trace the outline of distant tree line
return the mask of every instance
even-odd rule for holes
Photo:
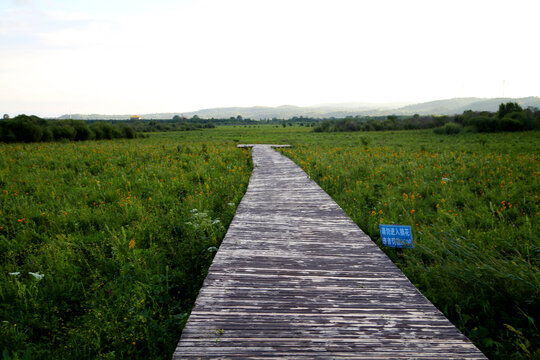
[[[256,120],[248,118],[244,118],[240,115],[228,118],[202,118],[196,115],[190,118],[187,118],[176,114],[172,119],[157,120],[153,119],[106,120],[113,124],[126,124],[132,127],[139,132],[177,131],[183,131],[213,128],[217,126],[232,125],[239,126],[258,125],[269,124],[287,126],[297,125],[308,126],[315,126],[322,119],[307,117],[294,117],[290,119],[283,119],[277,118]],[[89,123],[101,122],[105,120],[85,120]]]
[[[187,118],[176,114],[172,119],[147,119],[111,120],[106,120],[114,124],[127,124],[144,132],[165,131],[181,131],[202,129],[209,128],[215,128],[216,125],[245,125],[260,124],[259,121],[248,119],[244,119],[240,116],[227,119],[205,118],[201,118],[195,114],[192,118]],[[85,120],[89,123],[99,122],[104,120]]]
[[[391,115],[384,118],[348,117],[343,119],[325,120],[317,124],[314,128],[314,132],[336,132],[359,131],[403,130],[422,129],[433,129],[436,134],[454,134],[462,131],[473,132],[522,131],[540,129],[540,111],[535,108],[522,109],[517,103],[507,103],[499,105],[499,111],[494,113],[485,111],[481,112],[476,112],[469,110],[460,115],[446,116],[423,116],[415,115],[411,117]]]
[[[178,122],[166,120],[138,120],[136,121],[122,122],[118,123],[130,127],[136,131],[145,133],[152,132],[186,131],[197,130],[212,128],[216,128],[214,124],[210,122],[204,123],[200,123]]]
[[[124,138],[134,138],[138,136],[137,132],[130,126],[123,124],[113,124],[106,122],[96,122],[89,125],[84,121],[80,120],[46,120],[33,115],[28,116],[23,114],[17,116],[12,119],[5,117],[0,122],[0,141],[5,142],[38,142],[61,141],[76,141]]]
[[[19,115],[11,119],[6,113],[0,121],[0,142],[37,142],[60,141],[76,141],[110,139],[144,137],[143,133],[154,132],[185,131],[215,128],[214,124],[210,120],[194,118],[196,119],[175,118],[171,120],[59,120],[43,119],[34,115]]]

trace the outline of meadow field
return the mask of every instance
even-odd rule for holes
[[[540,276],[539,132],[439,135],[426,131],[315,133],[303,126],[228,126],[200,131],[157,133],[145,139],[98,141],[75,143],[0,144],[0,349],[6,358],[148,358],[170,358],[211,260],[246,188],[252,166],[249,151],[234,148],[237,143],[289,143],[295,147],[279,150],[294,161],[328,192],[357,224],[381,247],[378,224],[412,225],[415,249],[383,249],[409,278],[441,311],[491,359],[540,357],[538,328]]]
[[[245,191],[251,170],[250,152],[236,149],[232,143],[183,142],[167,138],[103,141],[75,143],[0,144],[0,311],[0,351],[5,359],[30,358],[45,359],[134,358],[145,359],[170,357],[213,257]]]

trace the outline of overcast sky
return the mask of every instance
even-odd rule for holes
[[[538,19],[540,0],[497,1],[469,0],[464,1],[314,0],[147,0],[0,0],[0,113],[15,115],[20,113],[54,116],[71,113],[138,114],[157,112],[184,112],[210,107],[294,104],[300,106],[339,102],[417,102],[456,97],[499,97],[503,95],[510,97],[540,96],[540,55]]]

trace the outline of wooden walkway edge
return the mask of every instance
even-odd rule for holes
[[[247,191],[210,268],[173,358],[291,358],[296,359],[333,358],[381,359],[402,358],[431,359],[485,359],[484,355],[425,298],[379,248],[354,223],[335,202],[292,161],[271,149],[271,145],[252,145],[254,168]]]

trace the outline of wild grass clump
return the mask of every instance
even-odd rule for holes
[[[249,153],[235,148],[231,143],[200,143],[180,144],[174,139],[137,139],[78,143],[0,144],[0,308],[0,350],[6,359],[22,358],[26,355],[36,359],[118,358],[163,359],[171,356],[214,254],[222,239],[246,188],[250,172]]]

